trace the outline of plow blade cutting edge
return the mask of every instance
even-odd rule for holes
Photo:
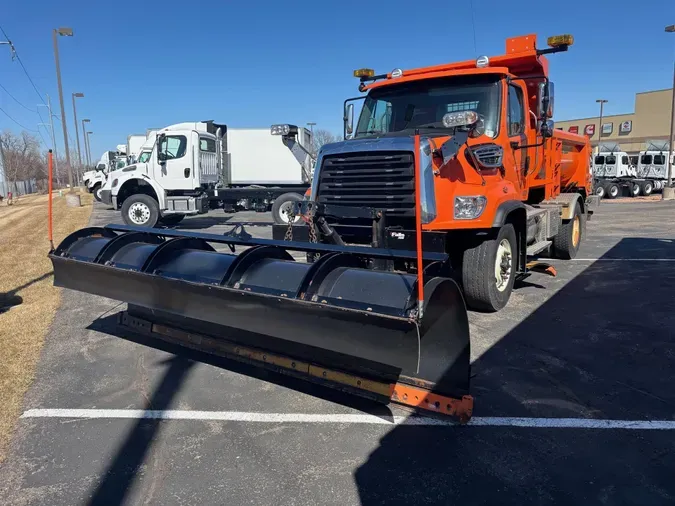
[[[68,236],[50,255],[54,269],[55,285],[129,303],[129,314],[150,323],[153,333],[165,337],[198,333],[212,343],[222,341],[225,350],[234,350],[232,354],[267,359],[263,352],[274,354],[280,364],[283,357],[303,361],[322,371],[321,377],[358,389],[360,385],[377,385],[367,390],[376,397],[468,420],[473,407],[469,391],[470,362],[468,317],[458,285],[450,278],[428,276],[424,281],[425,302],[422,320],[417,317],[417,275],[365,269],[367,258],[415,258],[415,253],[360,247],[350,247],[254,239],[245,240],[217,235],[110,225],[83,229]],[[323,254],[313,263],[296,262],[288,251],[315,251]],[[248,248],[237,254],[216,251],[211,244],[244,245]]]

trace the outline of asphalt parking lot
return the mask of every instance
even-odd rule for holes
[[[559,276],[534,275],[519,285],[506,309],[496,315],[470,313],[476,426],[394,424],[406,413],[227,360],[215,359],[120,331],[113,316],[125,307],[109,300],[66,291],[44,348],[36,380],[25,400],[24,413],[7,459],[0,468],[0,496],[3,504],[284,504],[502,504],[675,504],[675,394],[675,299],[672,295],[675,278],[675,202],[605,202],[590,223],[578,259],[568,262],[554,261]],[[180,228],[222,233],[236,222],[258,222],[246,229],[258,237],[271,237],[270,216],[251,213],[228,215],[218,211],[185,220]],[[185,419],[139,418],[132,410],[181,410]],[[92,226],[119,220],[119,214],[97,206],[92,217]],[[577,421],[562,429],[559,419],[598,420],[585,426]],[[86,410],[99,414],[90,419],[76,411],[50,412],[44,410]]]

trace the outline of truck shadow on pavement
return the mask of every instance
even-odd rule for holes
[[[476,404],[474,417],[585,418],[636,420],[675,419],[675,392],[672,381],[675,376],[675,298],[671,297],[675,280],[675,262],[627,262],[631,258],[675,258],[675,243],[666,240],[632,238],[624,240],[570,281],[474,362],[472,391]],[[362,505],[389,504],[672,504],[675,500],[675,488],[672,477],[675,466],[675,441],[667,431],[643,431],[494,427],[432,427],[396,426],[380,440],[380,444],[354,474]]]
[[[675,299],[671,294],[675,281],[675,262],[628,262],[609,259],[652,258],[675,258],[675,242],[636,238],[625,239],[571,280],[474,362],[472,392],[476,400],[475,417],[582,418],[636,420],[675,419],[675,391],[671,385],[675,372]],[[502,427],[394,426],[379,442],[366,461],[353,471],[361,505],[402,504],[672,504],[675,500],[672,472],[675,467],[675,442],[670,431],[637,431]],[[115,315],[94,321],[89,328],[174,354],[165,373],[148,402],[146,410],[168,409],[196,362],[203,362],[392,420],[392,413],[388,407],[267,370],[197,352],[122,330],[116,324]],[[92,495],[91,505],[123,503],[163,425],[159,419],[140,419],[129,432]]]
[[[209,216],[197,215],[199,216],[190,217],[183,220],[175,226],[171,226],[166,228],[174,228],[184,230],[195,230],[206,229],[217,226],[224,226],[229,228],[238,225],[243,225],[247,227],[269,227],[273,225],[273,221],[244,221],[240,219],[235,219],[235,215],[217,217],[215,216]]]

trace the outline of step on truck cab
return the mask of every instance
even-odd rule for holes
[[[397,69],[377,76],[371,68],[354,71],[364,96],[344,102],[345,141],[323,146],[318,154],[310,198],[298,210],[309,214],[318,241],[348,244],[364,244],[393,249],[415,250],[416,226],[416,201],[420,201],[423,250],[447,253],[450,260],[443,265],[425,265],[425,269],[450,269],[461,281],[468,306],[478,310],[497,311],[507,304],[517,275],[528,274],[528,257],[545,253],[567,260],[575,257],[586,231],[585,225],[599,199],[592,195],[591,153],[588,138],[553,128],[554,87],[549,78],[547,54],[566,51],[573,41],[571,36],[550,37],[548,49],[537,49],[535,34],[507,39],[505,55],[407,70]],[[275,240],[287,237],[309,240],[308,227],[292,226],[290,235],[280,226],[274,229]],[[417,266],[405,263],[374,263],[372,268],[415,271]],[[354,125],[354,101],[363,100],[360,116]],[[420,179],[414,178],[418,163]]]

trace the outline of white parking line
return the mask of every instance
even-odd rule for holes
[[[444,426],[454,426],[458,424],[454,421],[427,417],[411,416],[395,416],[389,419],[367,414],[314,414],[292,413],[267,413],[223,411],[152,410],[108,409],[32,409],[24,412],[21,418],[113,419],[133,419],[222,421],[267,423],[356,424],[389,425]],[[531,428],[571,428],[594,429],[651,430],[675,430],[675,420],[609,420],[574,418],[535,418],[513,417],[473,417],[468,426],[526,427]]]
[[[575,258],[571,261],[590,262],[604,261],[615,262],[675,262],[675,258]],[[566,262],[570,260],[565,260]]]

